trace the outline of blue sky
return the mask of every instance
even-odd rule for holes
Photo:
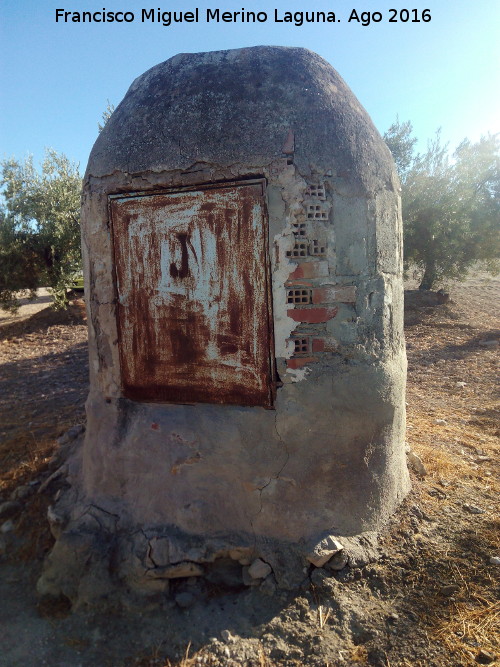
[[[117,106],[136,75],[180,52],[195,52],[267,44],[306,47],[320,54],[338,70],[370,115],[382,134],[396,117],[412,121],[422,149],[439,126],[453,148],[466,136],[476,141],[485,132],[500,132],[500,3],[489,0],[426,0],[422,3],[408,0],[366,0],[361,4],[344,0],[318,1],[251,0],[243,3],[232,0],[179,0],[163,4],[148,4],[148,0],[102,2],[73,0],[2,0],[0,15],[0,157],[24,157],[31,153],[38,162],[46,145],[79,162],[82,173],[97,132],[97,126],[108,99]],[[133,23],[55,23],[57,8],[69,11],[132,11],[136,17]],[[176,24],[166,28],[158,23],[141,23],[141,10],[160,7],[162,11],[200,10],[200,22]],[[223,11],[266,11],[267,23],[205,23],[206,7]],[[310,11],[334,11],[338,22],[301,25],[274,22],[274,9],[282,19],[285,12]],[[431,22],[389,22],[391,8],[402,9],[430,10]],[[382,21],[365,26],[348,20],[352,10],[382,13]]]

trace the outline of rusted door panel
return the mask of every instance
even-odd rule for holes
[[[267,266],[267,228],[262,182],[161,194],[110,198],[118,298],[117,312],[123,394],[131,399],[173,402],[203,402],[271,406],[273,398],[272,334],[269,307]]]

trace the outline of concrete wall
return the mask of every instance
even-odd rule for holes
[[[368,117],[337,73],[318,56],[302,49],[259,47],[234,51],[179,55],[137,78],[95,144],[85,178],[82,229],[89,327],[91,389],[87,405],[88,422],[81,465],[70,500],[59,504],[64,526],[39,587],[54,594],[61,590],[74,600],[93,597],[80,583],[92,578],[91,591],[108,590],[87,567],[68,578],[56,573],[63,561],[74,560],[78,535],[85,534],[88,543],[114,565],[113,581],[137,591],[164,592],[171,578],[206,573],[219,558],[232,558],[243,570],[258,558],[267,562],[281,587],[297,586],[325,535],[352,536],[378,529],[409,490],[404,451],[406,365],[403,336],[402,245],[399,185],[389,152]],[[131,402],[122,396],[116,313],[117,302],[108,203],[109,194],[157,190],[251,177],[265,177],[276,363],[279,380],[274,409],[208,404],[184,405]],[[316,239],[320,254],[293,258],[294,245],[304,239]],[[306,289],[312,302],[304,306],[286,302],[291,289]],[[296,354],[294,338],[299,338],[309,351]]]

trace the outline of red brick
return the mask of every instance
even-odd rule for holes
[[[311,261],[309,262],[305,262],[299,263],[294,271],[290,274],[289,279],[314,278],[325,277],[329,275],[328,265],[328,261]]]
[[[337,302],[346,303],[355,303],[356,299],[356,286],[327,286],[314,289],[312,293],[312,302],[313,304]]]
[[[296,357],[294,358],[287,359],[287,367],[293,370],[294,369],[302,368],[309,363],[313,363],[318,361],[318,359],[314,357]]]
[[[312,351],[315,352],[323,352],[325,348],[325,343],[324,339],[313,339],[312,342]]]
[[[334,317],[338,311],[338,307],[325,307],[321,308],[302,308],[288,309],[287,312],[288,316],[297,322],[310,323],[319,323],[326,322]]]
[[[313,287],[313,283],[310,281],[304,280],[298,279],[300,280],[288,280],[285,285],[285,287],[289,288],[298,287],[305,287],[303,288]]]

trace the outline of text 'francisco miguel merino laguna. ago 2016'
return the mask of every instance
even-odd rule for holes
[[[238,11],[225,11],[218,8],[208,8],[201,10],[197,7],[187,11],[164,11],[160,8],[141,9],[140,13],[129,11],[109,11],[104,8],[98,11],[72,11],[59,8],[55,10],[55,23],[132,23],[137,20],[143,23],[155,23],[166,27],[183,23],[264,23],[269,21],[279,24],[292,24],[299,27],[306,23],[325,23],[334,24],[344,21],[365,26],[375,23],[385,22],[390,23],[427,23],[431,21],[430,9],[390,9],[385,14],[379,11],[359,11],[355,8],[348,10],[341,16],[337,11],[286,11],[275,9],[268,11],[248,11],[243,8]]]

